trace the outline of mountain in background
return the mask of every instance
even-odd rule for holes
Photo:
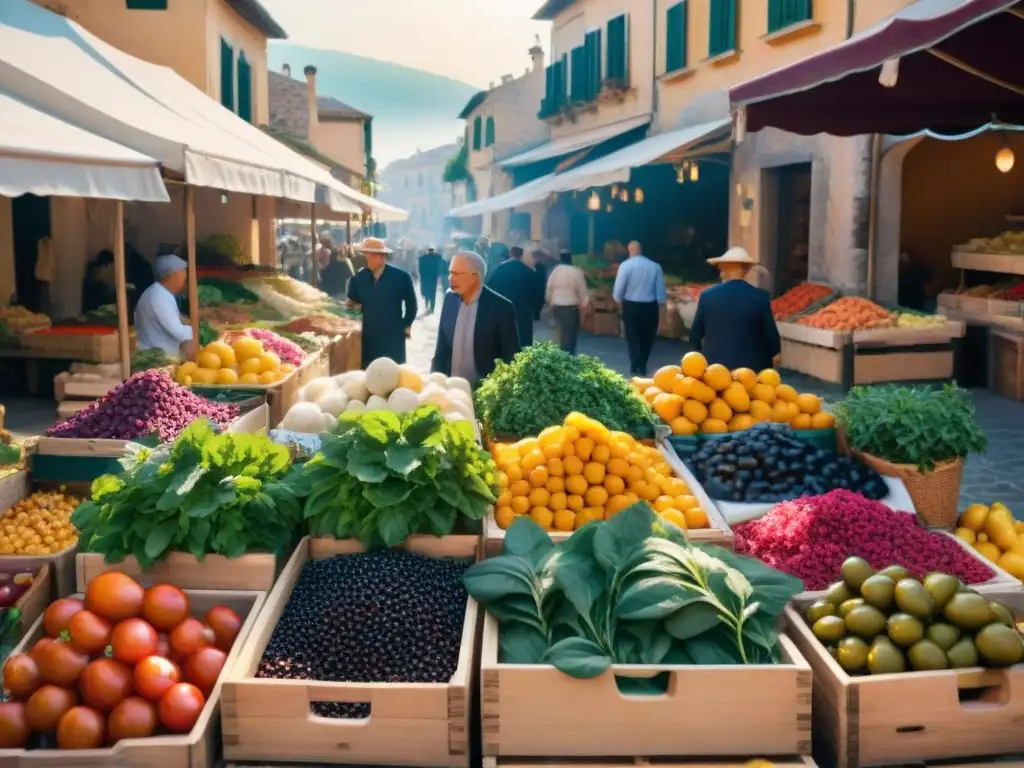
[[[302,78],[303,67],[313,64],[317,69],[317,91],[319,96],[330,96],[373,116],[373,153],[379,169],[383,169],[389,162],[454,141],[465,130],[457,115],[478,89],[468,84],[408,67],[337,51],[321,50],[288,43],[272,43],[269,48],[268,65],[271,70],[280,72],[284,64],[289,64],[294,77]]]

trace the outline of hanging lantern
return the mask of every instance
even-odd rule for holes
[[[611,187],[611,194],[612,198],[613,198],[617,197],[619,193],[619,189],[617,184],[613,184]]]
[[[691,182],[695,182],[699,181],[699,171],[698,164],[695,162],[690,165],[689,172],[689,179]]]
[[[686,180],[685,170],[683,165],[676,165],[676,180],[677,184],[684,184]]]
[[[620,192],[619,199],[623,202],[627,202],[628,204],[630,198],[629,194],[629,190],[627,188],[623,188]]]
[[[995,157],[995,164],[998,170],[1003,173],[1009,173],[1015,165],[1015,154],[1011,148],[1005,146],[998,151]]]
[[[589,211],[596,211],[600,210],[601,204],[600,196],[598,195],[597,191],[593,191],[591,195],[588,199],[587,206]]]
[[[644,194],[642,188],[637,187],[634,191],[634,202],[637,204],[642,204],[644,200]]]
[[[606,207],[606,211],[607,213],[611,213],[613,209],[612,205],[610,202]]]

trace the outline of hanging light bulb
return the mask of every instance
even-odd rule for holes
[[[613,209],[612,205],[610,202],[606,207],[606,212],[611,213]]]
[[[642,188],[637,187],[634,191],[634,202],[638,204],[642,204],[644,200],[644,194]]]
[[[1011,148],[1005,146],[996,153],[995,160],[995,164],[998,170],[1004,174],[1010,172],[1014,166],[1015,162],[1015,154]]]
[[[620,192],[619,199],[623,202],[629,202],[629,191],[627,188],[623,188]]]
[[[677,184],[684,184],[686,180],[686,177],[683,165],[676,165],[676,180]]]
[[[618,191],[619,189],[617,184],[613,184],[611,187],[611,195],[613,198],[617,197],[619,193]]]
[[[589,211],[596,211],[600,210],[601,206],[601,200],[596,190],[592,192],[592,193],[588,200],[587,206]]]
[[[695,162],[690,165],[689,172],[689,180],[692,182],[699,182],[699,169],[698,164]]]

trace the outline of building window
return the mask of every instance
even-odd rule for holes
[[[789,26],[810,20],[812,16],[811,0],[768,0],[768,33],[776,32]]]
[[[584,46],[586,50],[586,60],[588,69],[589,93],[587,101],[591,101],[597,97],[601,90],[602,70],[602,31],[599,27],[586,33]]]
[[[607,74],[606,78],[613,86],[626,87],[629,81],[629,26],[627,13],[611,18],[607,24]]]
[[[539,117],[543,119],[557,115],[567,103],[567,71],[568,65],[567,58],[564,54],[559,60],[552,63],[546,70],[546,94],[542,101]]]
[[[482,118],[478,116],[474,119],[473,126],[473,150],[478,151],[482,148]]]
[[[488,147],[492,146],[495,142],[495,122],[493,117],[488,117],[485,126],[485,146]]]
[[[168,4],[168,0],[126,0],[126,8],[129,10],[167,10]]]
[[[531,214],[528,212],[513,212],[510,216],[510,220],[509,227],[510,231],[516,231],[522,233],[526,238],[530,238],[531,232]]]
[[[668,8],[666,18],[666,61],[665,72],[672,72],[686,68],[687,64],[687,0],[683,0]]]
[[[231,45],[223,38],[221,38],[220,46],[221,56],[221,66],[220,70],[221,74],[221,104],[233,112],[235,112],[234,84],[235,70],[234,51]]]
[[[570,53],[570,86],[571,102],[576,103],[587,103],[590,99],[589,73],[586,62],[586,47],[582,45],[572,49]]]
[[[252,96],[252,68],[245,56],[244,52],[239,52],[237,67],[237,80],[238,98],[237,103],[238,115],[248,122],[252,123],[253,119]]]
[[[708,55],[713,57],[736,49],[736,31],[737,25],[736,0],[710,0],[709,48]]]

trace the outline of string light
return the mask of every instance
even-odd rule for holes
[[[644,194],[642,188],[637,187],[634,192],[634,202],[641,205],[644,201]]]
[[[620,192],[619,199],[623,202],[629,202],[629,192],[627,188],[623,188]]]
[[[600,210],[601,206],[601,202],[600,197],[596,191],[594,191],[589,198],[587,204],[588,210],[592,211],[596,211]]]
[[[695,162],[690,165],[689,172],[689,180],[692,182],[699,182],[699,171],[698,164]]]
[[[997,153],[995,157],[995,164],[998,170],[1003,173],[1009,173],[1015,165],[1015,154],[1011,148],[1003,146]]]

